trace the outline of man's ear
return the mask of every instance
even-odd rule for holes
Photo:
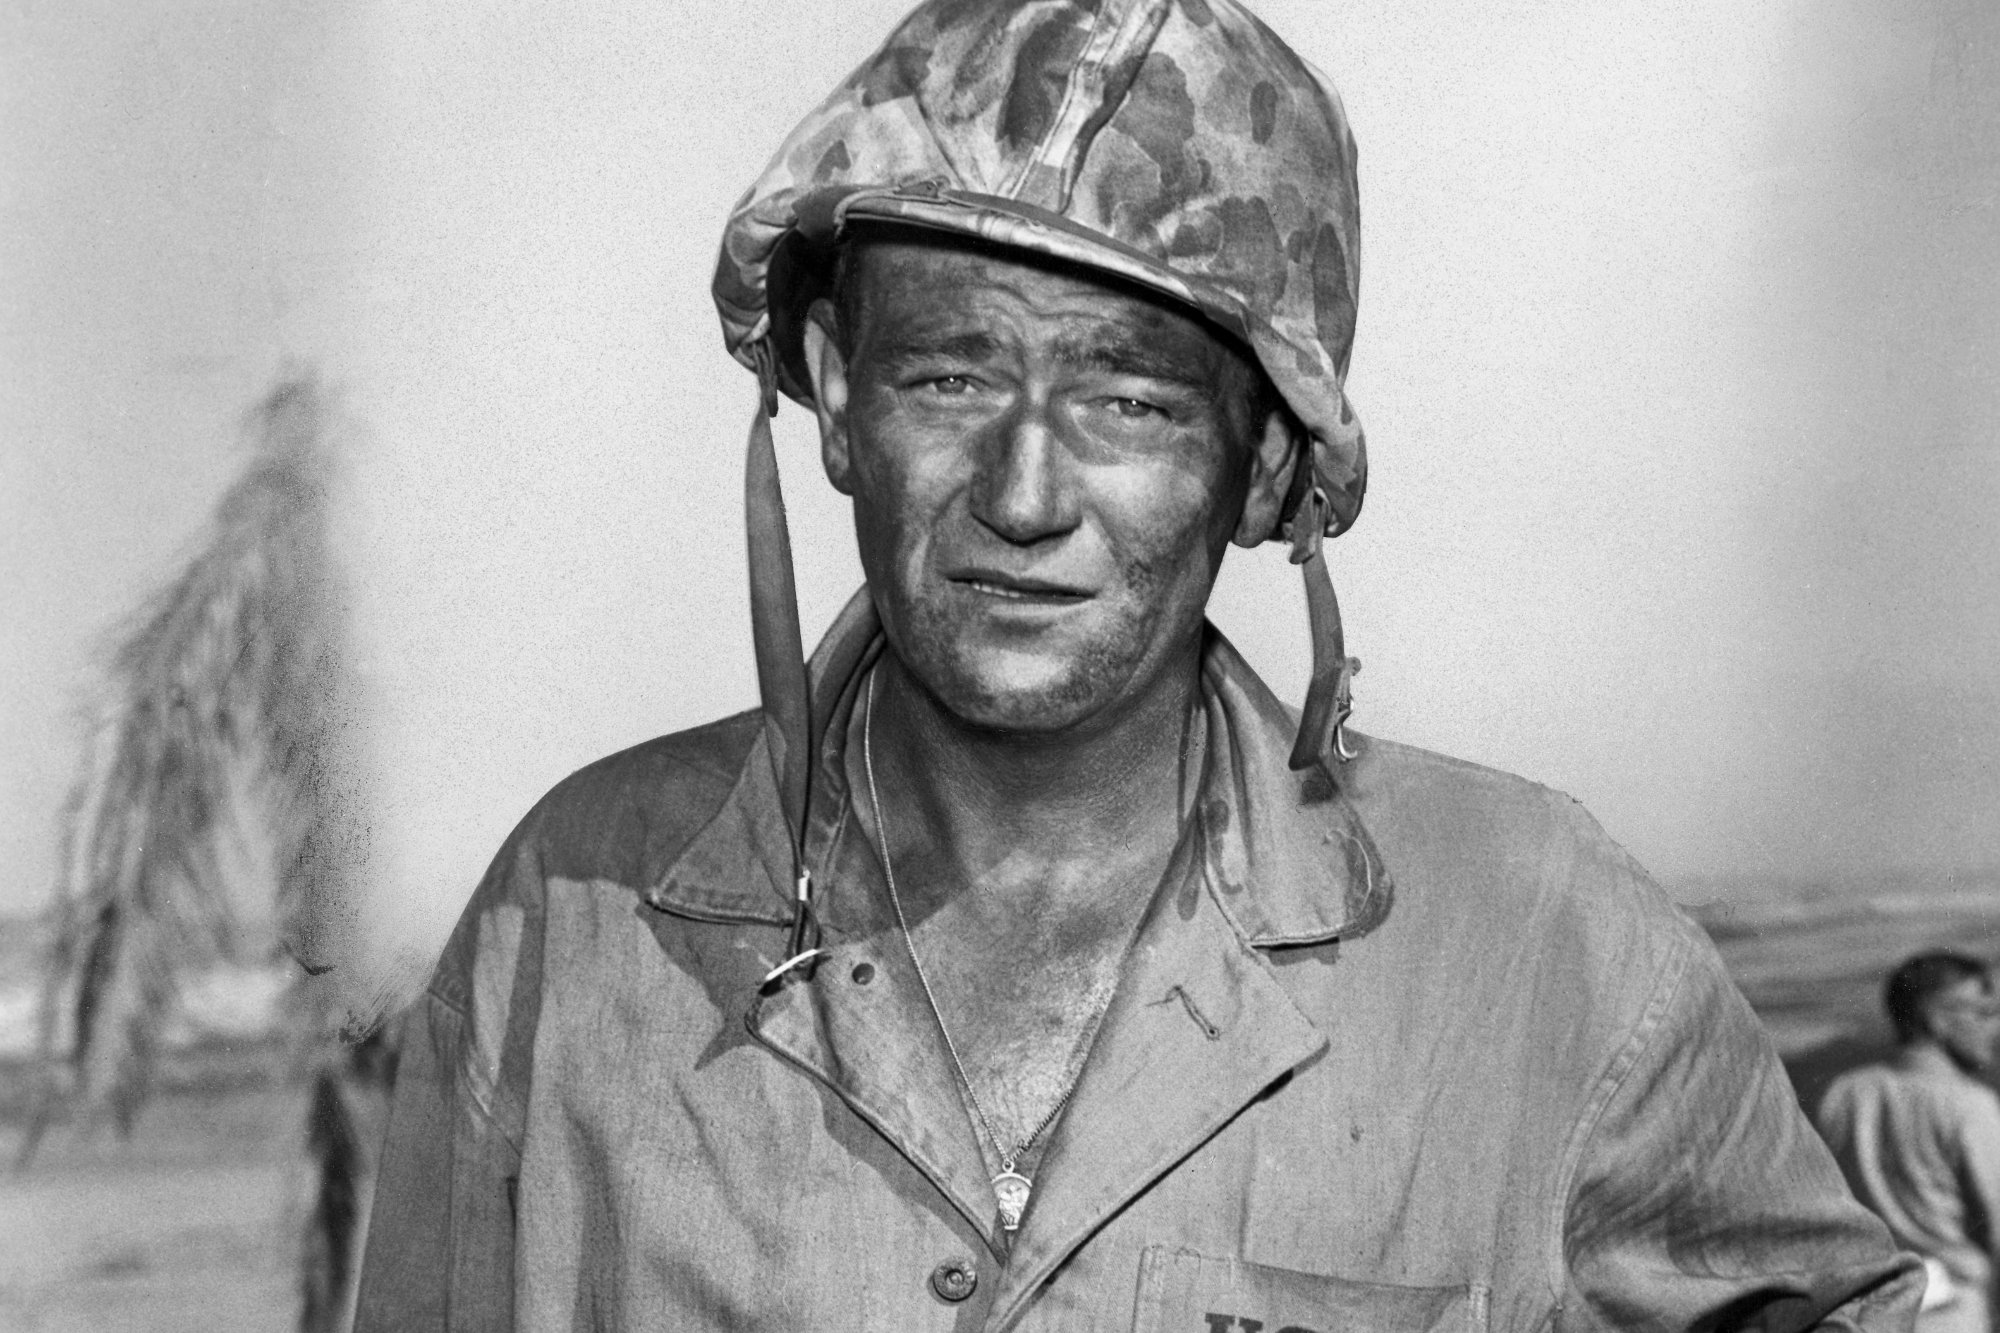
[[[1295,421],[1283,407],[1274,407],[1268,414],[1253,441],[1248,484],[1240,520],[1232,539],[1239,546],[1253,549],[1276,534],[1290,486],[1303,451],[1297,447]]]
[[[803,350],[807,373],[813,393],[814,409],[821,434],[823,467],[832,485],[843,494],[852,495],[850,440],[847,429],[848,383],[847,364],[836,329],[837,314],[831,301],[822,298],[811,305],[803,329]]]

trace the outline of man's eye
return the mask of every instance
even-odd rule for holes
[[[927,380],[927,387],[937,394],[944,396],[961,396],[971,389],[971,382],[965,376],[955,375],[946,375]]]
[[[1155,405],[1139,399],[1120,397],[1111,399],[1112,409],[1121,417],[1132,420],[1164,415],[1161,409]]]

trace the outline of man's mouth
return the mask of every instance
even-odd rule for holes
[[[1073,604],[1088,600],[1092,595],[1088,590],[1037,578],[1004,574],[989,570],[969,570],[948,575],[949,581],[979,594],[1009,601],[1055,605]]]

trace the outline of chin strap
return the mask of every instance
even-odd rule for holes
[[[1347,762],[1359,755],[1348,745],[1343,725],[1352,711],[1351,682],[1362,664],[1346,655],[1341,618],[1324,551],[1324,535],[1330,504],[1322,488],[1313,485],[1289,523],[1290,560],[1303,568],[1314,664],[1289,767],[1299,771],[1319,763]]]
[[[787,959],[763,978],[762,989],[768,991],[795,978],[810,979],[822,949],[804,846],[813,757],[810,692],[803,651],[790,540],[770,421],[777,411],[776,373],[770,341],[754,344],[761,394],[750,432],[746,468],[746,525],[753,639],[762,706],[764,735],[790,843],[795,898]]]

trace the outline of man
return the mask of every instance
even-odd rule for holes
[[[1183,1330],[1901,1326],[1916,1274],[1851,1198],[1706,942],[1570,800],[1513,778],[1347,732],[1350,663],[1320,543],[1355,520],[1365,477],[1362,434],[1343,394],[1358,274],[1353,147],[1337,98],[1284,44],[1231,0],[931,0],[794,134],[731,218],[715,288],[729,342],[774,409],[781,389],[816,412],[828,478],[851,498],[866,584],[802,672],[775,463],[762,410],[751,433],[748,516],[762,711],[640,746],[565,781],[518,829],[477,893],[412,1027],[361,1297],[361,1326]],[[1280,537],[1305,570],[1317,662],[1302,719],[1285,710],[1202,616],[1224,549]]]
[[[2000,1028],[2000,1002],[1985,964],[1962,954],[1941,950],[1909,958],[1890,975],[1883,997],[1900,1048],[1892,1059],[1848,1072],[1832,1083],[1819,1107],[1817,1120],[1857,1197],[1886,1222],[1899,1244],[1924,1256],[1930,1277],[1917,1327],[1925,1333],[1991,1333],[1996,1259],[2000,1254],[2000,1098],[1979,1076],[1990,1068]]]

